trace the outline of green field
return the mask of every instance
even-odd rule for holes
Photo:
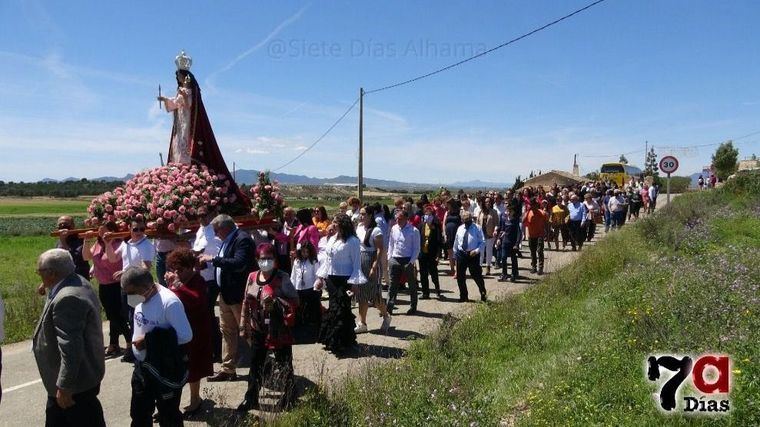
[[[86,214],[90,201],[89,199],[64,199],[42,198],[0,198],[0,222],[4,216],[38,216],[61,215],[65,214],[74,215],[82,215]]]

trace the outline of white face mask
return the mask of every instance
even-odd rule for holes
[[[135,295],[127,295],[127,303],[130,307],[134,308],[139,304],[144,302],[146,298],[142,295],[138,294],[133,294]]]
[[[258,265],[261,271],[265,272],[269,272],[273,270],[274,268],[274,260],[270,259],[262,259],[258,260]]]

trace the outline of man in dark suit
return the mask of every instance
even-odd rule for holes
[[[420,281],[422,289],[422,295],[421,299],[428,299],[430,294],[429,279],[433,281],[438,298],[441,298],[438,270],[438,259],[443,243],[441,225],[435,214],[435,207],[429,204],[424,206],[422,220],[418,226],[421,242],[419,258]]]
[[[249,234],[242,230],[238,229],[232,217],[222,214],[214,218],[211,223],[215,233],[223,242],[217,256],[204,255],[200,257],[200,262],[211,262],[215,268],[216,280],[220,287],[221,297],[219,303],[221,320],[220,324],[223,340],[221,370],[213,376],[209,377],[208,381],[230,381],[236,379],[236,371],[239,329],[243,296],[247,278],[255,262],[253,242]]]
[[[33,337],[33,350],[42,381],[48,393],[46,412],[46,425],[63,426],[105,426],[102,407],[97,397],[105,371],[103,345],[102,323],[98,298],[87,280],[75,273],[75,264],[69,252],[64,249],[50,249],[38,258],[37,271],[47,292],[47,300]]]

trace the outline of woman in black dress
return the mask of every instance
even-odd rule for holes
[[[334,353],[338,354],[356,345],[355,318],[351,310],[351,300],[347,292],[354,287],[367,282],[361,268],[360,242],[356,234],[353,223],[347,214],[338,214],[332,222],[338,233],[329,238],[325,250],[325,259],[319,268],[316,288],[321,289],[326,286],[329,298],[329,307],[322,320],[319,341],[325,345],[326,349]]]

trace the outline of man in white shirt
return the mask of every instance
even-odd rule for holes
[[[124,270],[132,266],[143,267],[150,269],[156,253],[154,245],[148,240],[145,234],[146,226],[144,222],[133,220],[130,225],[130,239],[122,242],[115,251],[111,244],[105,245],[105,251],[110,263],[117,263],[121,258],[122,264],[122,270],[117,272],[113,275],[114,280],[119,280]],[[135,359],[132,352],[126,351],[121,360],[128,363],[133,363]],[[128,315],[130,330],[134,328],[132,321],[133,315],[132,308],[128,308]],[[105,241],[110,241],[110,233],[106,233],[104,237]],[[131,343],[127,343],[128,348]]]
[[[114,250],[111,244],[105,246],[106,252],[109,262],[116,263],[121,258],[123,270],[114,274],[114,279],[118,280],[124,270],[131,266],[143,266],[150,269],[156,253],[155,247],[147,238],[145,234],[146,227],[144,222],[134,220],[130,223],[130,239],[123,241],[119,247]],[[105,240],[110,240],[109,232],[105,234]]]
[[[125,269],[120,281],[122,288],[127,295],[129,305],[134,308],[134,330],[132,346],[132,352],[140,362],[135,365],[132,378],[132,391],[130,413],[133,425],[151,425],[154,408],[158,410],[158,420],[160,425],[182,425],[182,415],[179,409],[182,390],[186,376],[182,377],[180,368],[180,378],[175,378],[176,370],[176,362],[168,366],[165,362],[167,352],[174,354],[186,363],[183,346],[192,340],[192,331],[182,303],[174,293],[161,285],[155,283],[149,269],[133,266]],[[174,329],[175,337],[158,339],[156,335],[149,337],[156,330],[169,330]]]
[[[469,269],[470,274],[480,290],[482,301],[486,301],[486,290],[480,263],[480,253],[485,249],[485,240],[482,229],[478,225],[473,223],[472,216],[468,211],[463,211],[462,216],[463,224],[459,226],[455,236],[453,249],[456,259],[456,264],[457,282],[460,293],[460,302],[468,302],[468,292],[466,284],[466,270]]]
[[[420,239],[419,230],[408,221],[408,213],[402,209],[396,212],[396,223],[390,231],[388,253],[388,258],[390,273],[390,284],[387,302],[388,311],[392,313],[395,306],[396,298],[401,281],[401,276],[405,275],[409,285],[411,304],[407,314],[414,314],[417,310],[417,284],[414,266],[420,251]]]
[[[207,284],[207,295],[208,309],[213,321],[211,331],[212,338],[213,360],[216,362],[221,362],[222,335],[220,330],[219,319],[215,312],[215,308],[220,290],[219,284],[216,282],[216,278],[214,266],[209,262],[205,262],[205,268],[199,272]],[[216,215],[215,211],[203,206],[198,209],[198,216],[200,224],[196,234],[192,249],[197,255],[203,255],[216,256],[219,252],[223,241],[215,234],[211,221]]]

